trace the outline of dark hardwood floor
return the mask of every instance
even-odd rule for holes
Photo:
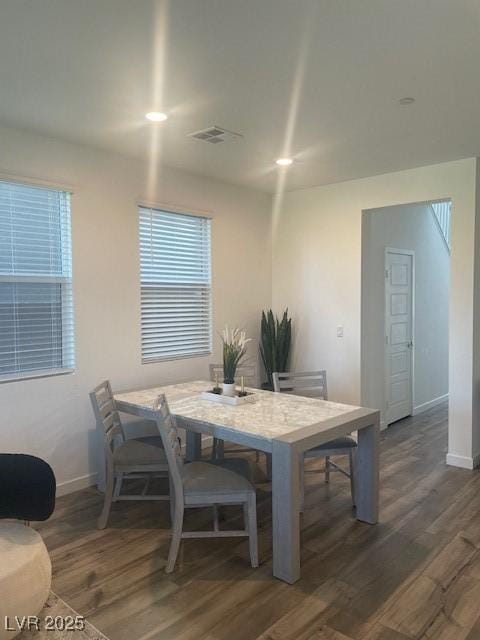
[[[480,640],[480,473],[446,467],[447,409],[443,406],[400,422],[382,434],[380,524],[373,526],[356,522],[350,503],[348,479],[334,473],[330,485],[324,484],[322,475],[306,474],[306,503],[302,521],[302,579],[292,587],[271,576],[271,503],[267,484],[260,484],[258,497],[260,569],[249,568],[247,542],[234,539],[184,541],[176,571],[168,576],[163,572],[169,544],[169,503],[116,503],[107,530],[97,531],[94,524],[103,500],[95,490],[88,489],[59,499],[53,518],[39,527],[51,554],[54,573],[52,590],[113,640],[251,640],[405,640],[409,639],[458,640]],[[210,526],[210,512],[203,510],[189,513],[185,527]],[[224,509],[225,526],[234,526],[238,513],[233,507]],[[321,468],[321,463],[313,460],[307,468]],[[264,481],[263,471],[258,469],[258,481]]]

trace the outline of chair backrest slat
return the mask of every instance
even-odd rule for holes
[[[277,372],[273,373],[274,392],[281,392],[318,398],[328,400],[327,381],[327,375],[325,370],[321,370],[310,372]]]
[[[162,441],[169,468],[170,477],[174,488],[176,501],[183,501],[183,484],[181,471],[183,464],[183,459],[181,453],[180,441],[174,417],[170,413],[168,402],[164,394],[160,394],[154,404],[152,409],[142,409],[142,416],[152,421],[156,422]]]
[[[236,373],[234,381],[238,386],[241,382],[241,377],[244,376],[244,382],[246,386],[255,387],[257,384],[257,370],[255,365],[248,365],[244,364],[237,367]],[[222,383],[224,377],[223,364],[209,364],[210,379],[213,383],[217,375],[219,383]]]
[[[121,421],[116,406],[111,387],[109,381],[104,381],[93,390],[90,394],[90,398],[98,428],[104,431],[104,444],[108,462],[110,461],[116,440],[124,441],[124,436]]]

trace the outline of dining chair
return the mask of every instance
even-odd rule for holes
[[[232,470],[223,465],[210,462],[196,461],[184,464],[182,456],[175,422],[170,413],[166,397],[162,394],[158,398],[153,408],[141,411],[145,417],[156,421],[163,443],[170,474],[171,511],[172,515],[172,536],[166,568],[166,573],[171,573],[174,569],[181,541],[186,538],[234,537],[248,537],[251,567],[258,567],[257,530],[256,511],[256,495],[255,488],[247,478],[249,471],[248,461],[239,459],[228,461],[235,462],[238,469],[243,468],[241,473]],[[213,531],[183,531],[184,512],[186,508],[211,507],[213,508]],[[219,530],[218,507],[222,505],[241,505],[243,509],[245,528],[240,530]]]
[[[236,375],[234,380],[237,385],[240,385],[243,376],[246,387],[254,387],[257,383],[257,368],[253,365],[239,365],[236,371]],[[225,451],[224,441],[215,437],[212,444],[212,460],[220,460],[224,459]],[[219,385],[223,380],[223,364],[209,364],[210,380],[213,382],[219,381]],[[242,453],[251,452],[253,449],[236,447],[232,452],[235,453]],[[259,462],[259,452],[256,450],[256,461]]]
[[[153,444],[161,447],[163,446],[161,438],[158,434],[156,427],[156,424],[149,420],[144,419],[140,419],[131,415],[127,416],[128,420],[124,420],[118,412],[118,416],[125,441],[133,438],[149,444]],[[102,387],[104,392],[113,403],[115,403],[110,381],[106,380],[100,384],[97,388]],[[147,431],[153,432],[155,435],[142,436],[138,434],[149,432]]]
[[[344,436],[325,443],[305,452],[303,458],[325,458],[325,481],[329,483],[331,471],[338,471],[350,479],[350,483],[352,502],[355,507],[355,453],[357,446],[357,442],[352,436]],[[274,391],[328,400],[327,381],[327,375],[325,370],[309,372],[273,372]],[[349,455],[349,470],[348,472],[331,460],[331,457]],[[303,504],[304,478],[303,480],[304,467],[302,458],[301,471],[301,491]]]
[[[161,436],[153,436],[126,440],[109,381],[105,381],[100,384],[90,393],[90,397],[98,428],[103,433],[106,470],[106,485],[103,509],[97,523],[98,529],[105,529],[111,509],[112,502],[130,500],[170,500],[170,495],[147,494],[150,480],[155,477],[168,477],[169,466],[163,448],[163,442]],[[121,494],[122,480],[145,479],[141,494]]]

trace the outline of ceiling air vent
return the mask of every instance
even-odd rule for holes
[[[187,135],[190,137],[213,144],[231,141],[235,141],[242,138],[242,135],[222,128],[216,125]]]

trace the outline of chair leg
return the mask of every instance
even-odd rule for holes
[[[142,490],[141,495],[147,495],[150,485],[150,477],[149,475],[146,479],[144,486]]]
[[[270,483],[272,480],[272,454],[270,453],[265,453],[266,459],[266,471],[267,479]]]
[[[109,472],[107,469],[107,479],[105,491],[104,503],[102,511],[97,521],[97,529],[105,529],[109,516],[112,502],[113,498],[114,486],[115,480],[113,470]]]
[[[356,471],[355,458],[354,450],[350,449],[349,454],[350,478],[351,492],[352,502],[354,507],[356,506],[355,487],[355,475]]]
[[[304,512],[305,485],[304,487],[304,454],[302,453],[299,457],[299,488],[300,508],[300,512]]]
[[[173,572],[180,547],[183,525],[184,510],[182,504],[181,508],[176,505],[174,511],[174,515],[172,527],[172,536],[167,563],[165,571],[169,573]]]
[[[246,505],[246,519],[245,526],[248,532],[250,560],[252,568],[257,568],[259,564],[258,557],[258,543],[257,524],[256,501],[256,495],[253,491],[249,496]],[[244,512],[245,514],[245,507]]]
[[[212,460],[223,460],[224,458],[224,441],[216,438],[214,438],[212,448]]]
[[[175,496],[174,485],[171,476],[169,472],[169,491],[170,509],[170,513],[172,529],[173,529],[174,518],[175,512]]]
[[[121,472],[117,475],[116,479],[114,493],[114,499],[118,498],[120,496],[122,483],[123,481],[123,473]]]
[[[219,531],[219,510],[218,505],[213,505],[213,517],[214,527],[214,531],[217,532]]]
[[[328,483],[330,482],[330,458],[331,457],[327,456],[325,458],[325,482]]]

